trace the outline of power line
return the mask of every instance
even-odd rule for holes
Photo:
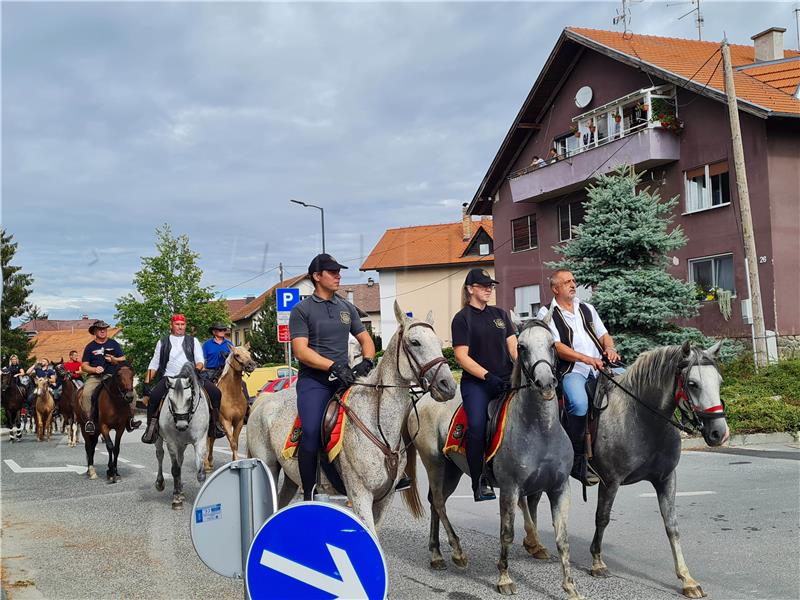
[[[245,280],[225,289],[217,292],[220,295],[237,287],[261,277],[269,273],[278,269],[277,266],[262,272],[250,278]]]

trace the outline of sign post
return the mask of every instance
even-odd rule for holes
[[[250,598],[257,600],[271,598],[302,598],[308,600],[338,598],[353,600],[383,600],[386,596],[388,584],[386,561],[376,537],[352,512],[333,504],[318,502],[303,502],[288,506],[272,515],[256,534],[250,547],[245,575],[246,590]]]
[[[291,387],[292,379],[292,359],[291,340],[289,328],[289,323],[290,311],[296,304],[300,302],[300,290],[296,288],[278,288],[276,292],[277,334],[279,342],[288,344],[287,350],[289,379],[289,385],[286,387]]]

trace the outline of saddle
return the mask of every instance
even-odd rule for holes
[[[341,450],[347,418],[343,406],[347,401],[351,388],[342,394],[339,399],[335,396],[329,400],[323,413],[321,425],[321,443],[329,462],[333,461]],[[302,436],[302,424],[298,413],[290,430],[282,451],[282,456],[287,459],[295,458]]]
[[[488,416],[486,436],[486,449],[484,460],[488,465],[501,446],[504,434],[508,411],[510,404],[515,392],[491,400],[488,406]],[[465,458],[466,452],[466,432],[468,427],[466,414],[462,402],[452,416],[445,445],[442,450],[445,455],[467,474],[468,472]]]

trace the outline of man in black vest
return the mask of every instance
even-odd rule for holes
[[[577,298],[577,284],[571,272],[566,270],[558,270],[549,278],[554,297],[550,307],[541,307],[537,318],[543,318],[552,307],[553,312],[550,328],[554,337],[557,356],[557,369],[564,393],[567,412],[566,430],[572,442],[575,454],[572,476],[588,485],[595,485],[600,480],[592,473],[587,471],[585,443],[585,427],[589,401],[586,389],[586,382],[597,377],[597,370],[604,368],[603,356],[613,363],[620,361],[611,337],[593,306]]]
[[[176,314],[171,317],[170,327],[171,331],[170,335],[163,337],[157,344],[144,381],[144,395],[149,396],[147,409],[148,417],[147,427],[141,441],[148,444],[154,443],[158,433],[158,415],[160,405],[166,393],[166,377],[176,377],[186,362],[193,363],[198,371],[203,371],[205,361],[202,348],[198,340],[190,335],[186,335],[186,317],[181,314]],[[200,379],[213,406],[209,434],[219,438],[224,437],[224,433],[220,427],[218,418],[221,399],[221,392],[211,381]],[[158,382],[151,390],[149,385],[155,376],[161,377]]]

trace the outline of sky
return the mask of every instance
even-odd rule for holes
[[[133,290],[132,280],[144,257],[154,254],[155,228],[169,222],[174,234],[186,234],[204,272],[202,283],[227,298],[257,295],[278,281],[277,264],[283,263],[287,277],[301,273],[321,247],[320,212],[288,202],[293,198],[324,207],[326,250],[348,267],[342,283],[362,282],[379,275],[357,269],[387,228],[459,221],[463,202],[469,202],[564,26],[622,30],[612,22],[622,2],[409,3],[57,2],[2,2],[2,225],[20,245],[14,262],[35,277],[31,300],[53,318],[72,319],[85,314],[114,322],[116,299]],[[797,48],[796,10],[800,2],[726,2],[703,0],[703,38],[751,45],[750,36],[772,26],[786,27],[785,47]],[[690,2],[644,2],[630,2],[631,32],[696,39],[697,32]]]

